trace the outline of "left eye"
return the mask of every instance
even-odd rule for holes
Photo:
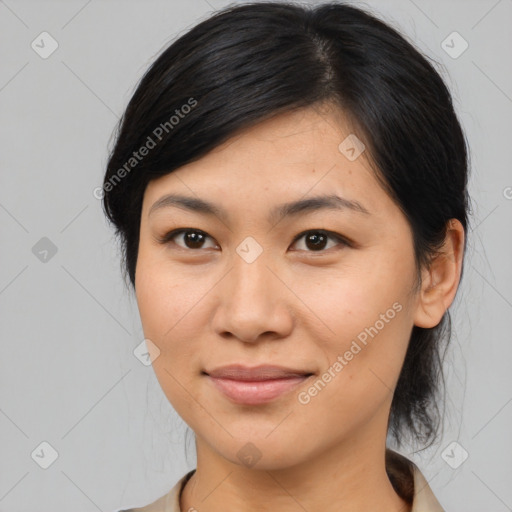
[[[323,230],[311,230],[298,235],[294,240],[294,244],[303,238],[304,238],[304,246],[311,250],[307,252],[319,252],[325,249],[328,249],[336,245],[336,243],[327,248],[329,238],[334,241],[343,246],[349,246],[349,242],[339,235],[335,233],[328,232]],[[304,250],[303,248],[298,250]]]
[[[296,245],[301,239],[304,239],[303,245],[306,249],[300,248],[297,250],[305,250],[308,252],[320,252],[337,245],[346,246],[350,246],[350,244],[345,238],[338,234],[323,230],[309,230],[296,236],[292,245]],[[159,243],[166,244],[173,243],[184,249],[200,249],[209,248],[204,245],[205,240],[209,239],[213,241],[213,238],[201,230],[190,228],[182,228],[167,233],[163,238],[159,239]],[[336,242],[329,246],[328,241],[330,240]],[[209,247],[214,248],[218,246],[214,243]],[[181,244],[175,241],[181,239]]]

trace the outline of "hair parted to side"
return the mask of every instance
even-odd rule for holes
[[[459,219],[467,234],[469,199],[467,190],[468,160],[466,140],[454,110],[449,90],[430,62],[395,30],[369,13],[353,6],[334,2],[308,6],[285,2],[255,2],[225,8],[198,24],[163,51],[141,79],[118,126],[115,143],[108,160],[103,186],[103,208],[121,243],[125,276],[134,288],[142,202],[145,189],[149,182],[205,155],[242,129],[281,113],[322,104],[332,104],[351,120],[371,159],[376,176],[405,215],[412,229],[419,287],[421,266],[428,265],[444,242],[448,219]],[[444,350],[451,335],[451,320],[448,310],[438,325],[430,329],[414,326],[405,360],[393,398],[388,430],[400,447],[406,437],[424,444],[436,439],[441,418],[438,400],[442,386],[442,362]],[[135,158],[133,153],[139,151],[143,157]]]

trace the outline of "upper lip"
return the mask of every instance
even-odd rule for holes
[[[210,377],[221,378],[244,381],[262,381],[283,378],[300,377],[312,375],[311,371],[296,369],[273,365],[262,365],[254,367],[250,367],[238,364],[219,367],[211,370],[205,371]]]

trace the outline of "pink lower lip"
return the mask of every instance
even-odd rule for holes
[[[283,394],[290,391],[297,386],[306,380],[310,376],[305,375],[303,376],[261,381],[242,381],[224,378],[218,378],[207,376],[217,388],[229,398],[238,404],[249,405],[255,405],[269,402]]]

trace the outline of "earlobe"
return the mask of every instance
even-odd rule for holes
[[[440,252],[432,261],[428,269],[422,269],[422,282],[421,289],[418,295],[418,301],[414,319],[414,325],[425,328],[431,328],[438,325],[446,311],[452,303],[459,285],[461,273],[464,248],[464,239],[465,235],[463,226],[456,218],[448,221],[445,241]]]

